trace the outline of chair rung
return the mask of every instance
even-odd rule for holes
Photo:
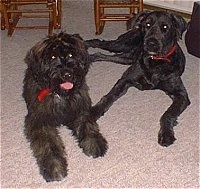
[[[111,14],[105,14],[99,18],[102,20],[113,19],[118,19],[129,18],[133,15],[129,14],[113,14],[115,15]]]
[[[30,17],[30,19],[37,18],[39,19],[40,17],[41,19],[46,18],[44,19],[48,18],[48,15],[26,15],[22,14],[24,15],[20,15],[20,17],[29,19]]]
[[[16,1],[18,2],[11,2],[8,4],[13,5],[27,5],[32,4],[30,5],[35,4],[45,4],[46,6],[47,2],[36,2],[38,1],[34,2],[36,1],[32,2],[34,1],[30,2],[22,2]],[[49,4],[50,4],[50,3],[49,2]]]
[[[43,12],[42,13],[48,12],[52,12],[54,10],[50,9],[47,10],[43,9],[42,10],[36,9],[38,10],[34,9],[36,10],[7,10],[8,13],[36,13],[41,12],[39,13]]]
[[[139,7],[139,5],[137,4],[130,5],[130,4],[121,5],[117,4],[110,4],[112,5],[108,4],[106,4],[98,6],[101,8],[132,8]]]
[[[106,18],[99,19],[102,21],[126,21],[131,17],[108,17]]]
[[[30,29],[47,29],[50,27],[48,26],[17,26],[13,28],[23,30]]]

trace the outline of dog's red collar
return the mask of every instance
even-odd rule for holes
[[[38,93],[37,100],[40,102],[42,102],[47,95],[51,93],[51,89],[47,88],[43,89]]]
[[[152,54],[151,59],[156,60],[163,60],[168,62],[172,62],[171,61],[169,58],[175,51],[177,49],[177,45],[175,44],[168,53],[164,56],[158,57],[160,56],[153,55]]]

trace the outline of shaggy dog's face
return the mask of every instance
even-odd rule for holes
[[[84,44],[82,39],[77,35],[71,35],[64,33],[60,33],[60,34],[49,37],[43,41],[35,45],[31,50],[28,57],[30,59],[26,62],[29,62],[28,66],[32,72],[34,78],[40,83],[42,88],[49,88],[53,91],[59,94],[62,93],[67,93],[76,89],[79,88],[84,80],[89,68],[89,62],[88,58],[89,56],[86,48]]]

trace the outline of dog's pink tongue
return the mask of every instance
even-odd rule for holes
[[[73,83],[69,82],[65,82],[65,83],[60,84],[60,87],[63,89],[68,90],[73,88]]]

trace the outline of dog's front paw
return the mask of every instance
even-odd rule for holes
[[[169,146],[172,144],[173,144],[176,139],[174,136],[174,133],[173,128],[161,128],[158,134],[158,143],[162,146],[168,147]]]
[[[100,133],[97,134],[89,135],[85,137],[80,141],[79,145],[83,150],[84,153],[88,156],[93,156],[91,157],[96,158],[100,156],[104,156],[108,148],[108,146],[107,142],[104,138]]]
[[[47,182],[56,181],[60,181],[65,177],[67,176],[67,167],[65,159],[64,161],[58,161],[60,160],[53,158],[55,159],[51,158],[53,159],[46,160],[48,159],[44,160],[44,164],[41,166],[40,167],[40,172],[43,176],[43,177]]]

